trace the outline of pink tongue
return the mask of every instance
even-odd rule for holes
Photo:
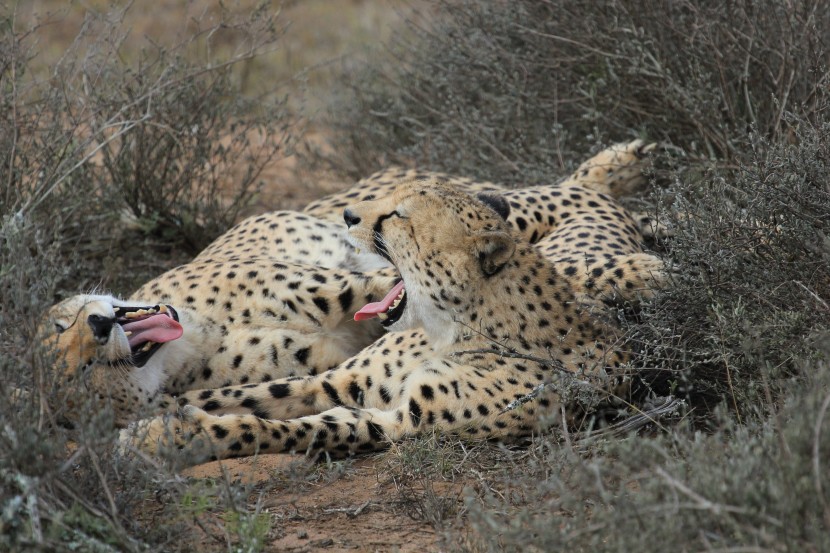
[[[135,347],[135,345],[151,341],[159,343],[168,342],[180,338],[183,333],[183,328],[179,323],[169,316],[164,314],[157,314],[149,317],[122,325],[123,330],[133,332],[128,338],[130,347]]]
[[[382,313],[387,311],[400,294],[404,287],[404,282],[400,281],[381,301],[367,304],[356,313],[354,317],[355,322],[369,319],[376,317],[378,313]]]

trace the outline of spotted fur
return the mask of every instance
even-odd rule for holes
[[[122,443],[154,453],[169,446],[186,450],[192,461],[269,452],[324,452],[334,455],[376,450],[404,437],[435,429],[472,437],[514,440],[538,430],[540,415],[558,413],[560,406],[571,406],[573,382],[588,382],[597,387],[618,385],[617,375],[629,360],[616,328],[597,304],[581,305],[572,277],[530,245],[491,208],[453,186],[433,180],[404,182],[383,198],[352,205],[346,213],[350,239],[359,247],[381,255],[393,263],[403,279],[405,293],[385,312],[388,334],[329,372],[304,377],[280,379],[260,384],[181,394],[181,417],[159,417],[122,434]],[[557,230],[564,236],[578,236],[582,227],[596,232],[595,222],[574,216],[563,219]],[[533,402],[511,408],[538,390],[541,383],[548,385]],[[563,248],[578,246],[563,238]],[[621,237],[622,248],[635,248]]]
[[[125,300],[108,295],[77,295],[51,308],[44,329],[47,344],[56,352],[58,368],[65,383],[82,382],[86,393],[113,404],[118,425],[127,425],[144,408],[163,408],[170,403],[168,394],[240,384],[265,382],[279,378],[320,373],[338,365],[380,336],[384,330],[375,322],[359,325],[353,320],[354,312],[367,302],[381,298],[396,279],[392,270],[365,274],[350,271],[280,262],[270,258],[230,258],[217,261],[198,258],[192,262],[176,268],[149,282]],[[128,323],[123,313],[137,308],[174,314],[183,329],[182,337],[162,344],[130,346],[123,325]],[[149,359],[142,359],[141,347],[151,347]]]
[[[346,191],[322,198],[309,204],[304,211],[317,218],[337,222],[341,221],[343,211],[347,206],[358,202],[382,198],[390,194],[398,183],[407,180],[430,179],[440,180],[472,195],[497,193],[507,200],[509,211],[506,215],[507,220],[526,240],[535,243],[556,227],[558,222],[573,212],[573,202],[566,196],[561,196],[555,192],[563,188],[579,187],[617,199],[629,196],[642,190],[647,183],[643,171],[656,144],[647,144],[640,139],[629,142],[612,145],[581,164],[575,172],[557,184],[508,189],[494,183],[439,173],[397,168],[385,169],[359,181]],[[631,219],[641,235],[651,238],[658,237],[663,238],[670,234],[664,225],[659,224],[649,215],[633,212]]]

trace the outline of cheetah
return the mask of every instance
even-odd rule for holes
[[[300,374],[312,374],[329,369],[371,343],[383,331],[377,322],[356,326],[345,313],[358,305],[344,305],[343,290],[352,291],[354,301],[381,296],[395,272],[374,270],[392,265],[371,251],[357,248],[345,239],[343,223],[318,218],[305,213],[278,211],[248,218],[214,241],[191,262],[149,282],[125,301],[106,295],[79,295],[51,309],[50,341],[60,353],[66,379],[71,380],[80,367],[81,380],[99,400],[112,400],[121,427],[140,407],[167,408],[172,394],[190,390],[235,385]],[[574,184],[506,192],[515,196],[508,202],[493,184],[453,178],[449,182],[479,192],[479,197],[529,240],[562,226],[562,230],[539,242],[545,254],[559,260],[557,248],[577,238],[568,232],[598,217],[597,228],[605,234],[592,236],[590,241],[606,240],[605,248],[619,255],[623,248],[634,251],[641,240],[628,213],[601,193]],[[606,190],[632,190],[641,179],[639,162],[651,147],[638,142],[615,146],[582,165],[581,178],[591,178],[591,187]],[[571,281],[582,290],[579,297],[613,297],[618,278],[597,279],[595,266],[580,266]],[[314,314],[296,306],[310,299],[296,296],[299,282],[313,280],[307,291],[320,294],[311,300],[314,305],[341,305],[340,314]],[[374,272],[366,277],[291,265],[299,263],[316,265],[323,268]],[[277,320],[257,317],[256,313],[276,313],[275,307],[287,306],[290,312]],[[624,290],[648,288],[633,278],[637,271],[629,271]],[[590,172],[602,162],[607,167],[614,159],[617,174]],[[267,274],[276,281],[269,286],[266,277],[247,282],[241,275]],[[124,342],[123,334],[141,326],[142,332]],[[337,283],[338,289],[319,285],[318,279]],[[529,209],[536,203],[545,215]],[[650,266],[659,274],[660,260]],[[154,338],[148,342],[140,340],[137,335]],[[326,342],[333,331],[337,338]],[[283,274],[293,271],[291,279]]]
[[[266,257],[285,262],[364,272],[389,267],[388,263],[380,257],[369,252],[359,252],[346,238],[342,215],[339,221],[324,220],[307,214],[291,211],[274,211],[245,219],[224,233],[198,254],[194,261],[239,258]]]
[[[655,143],[646,143],[640,139],[629,142],[612,145],[584,162],[567,178],[555,184],[528,187],[508,190],[494,183],[440,173],[398,168],[394,167],[382,170],[358,182],[348,190],[324,197],[309,204],[303,211],[319,219],[340,222],[344,208],[350,203],[381,198],[389,194],[399,182],[418,179],[433,179],[442,180],[472,195],[480,197],[495,193],[507,201],[505,216],[510,224],[528,241],[535,243],[555,228],[558,222],[570,214],[572,202],[565,198],[561,202],[551,199],[551,193],[561,188],[579,186],[618,200],[642,190],[647,183],[643,172],[649,155],[658,147]],[[669,235],[668,230],[644,213],[629,213],[641,236],[648,238],[664,238]]]
[[[405,437],[434,429],[469,437],[513,441],[537,431],[541,415],[555,413],[571,403],[570,384],[575,380],[598,387],[619,385],[616,376],[630,361],[616,324],[597,306],[585,307],[580,304],[570,276],[543,256],[487,204],[448,184],[433,179],[403,182],[382,198],[357,203],[344,211],[349,237],[357,247],[374,252],[393,264],[402,278],[380,301],[366,304],[354,317],[364,323],[379,319],[388,332],[347,361],[326,373],[212,390],[188,391],[179,396],[179,417],[158,417],[121,432],[123,448],[139,447],[152,454],[168,448],[185,452],[190,462],[268,452],[324,453],[335,456],[377,450]],[[570,218],[561,222],[561,233],[578,233],[585,220]],[[517,408],[511,408],[537,391],[536,399]]]
[[[97,404],[111,403],[117,426],[124,427],[144,410],[158,411],[170,405],[171,395],[182,391],[268,381],[277,378],[315,374],[331,369],[383,334],[380,324],[358,325],[352,317],[365,302],[381,299],[397,278],[391,270],[364,274],[344,270],[288,263],[265,257],[256,258],[199,259],[171,270],[148,283],[124,300],[109,295],[83,294],[74,296],[49,309],[43,330],[46,346],[55,352],[61,381],[68,385],[79,383]],[[65,413],[70,421],[78,416],[71,404]]]
[[[491,182],[479,182],[468,178],[412,170],[388,169],[362,180],[349,190],[311,202],[303,214],[291,212],[275,212],[246,220],[217,240],[199,256],[210,257],[234,255],[270,255],[286,260],[359,270],[375,269],[391,265],[371,252],[357,249],[345,240],[342,211],[349,201],[365,201],[388,196],[397,182],[422,179],[437,179],[473,195],[493,208],[525,239],[533,243],[552,261],[567,263],[570,276],[580,281],[580,297],[611,301],[637,301],[664,284],[665,271],[661,260],[642,251],[643,241],[666,229],[654,225],[650,218],[631,213],[615,201],[641,189],[646,181],[643,175],[644,162],[657,145],[636,140],[611,146],[583,163],[576,172],[563,182],[553,185],[506,190]],[[619,269],[609,260],[609,256],[628,267],[625,280],[621,280]],[[622,254],[631,254],[629,259],[622,259]]]

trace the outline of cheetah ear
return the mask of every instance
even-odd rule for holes
[[[507,200],[502,195],[495,192],[480,192],[474,197],[495,211],[502,219],[507,220],[510,213],[510,206]]]
[[[474,245],[483,273],[488,277],[493,275],[500,271],[506,264],[514,253],[516,245],[515,241],[509,233],[502,231],[485,231],[477,234],[474,238]]]

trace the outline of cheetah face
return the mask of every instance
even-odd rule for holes
[[[496,276],[510,259],[516,247],[516,242],[505,222],[493,208],[434,179],[401,183],[393,194],[381,199],[356,204],[345,211],[344,218],[349,228],[349,237],[356,247],[373,252],[390,261],[398,270],[403,279],[379,302],[368,304],[355,315],[356,320],[378,317],[384,326],[392,330],[422,327],[442,341],[455,339],[472,311],[478,309],[477,300],[481,290]]]
[[[55,354],[57,384],[71,392],[61,405],[63,414],[71,421],[80,417],[79,405],[85,405],[85,397],[97,403],[110,403],[114,409],[116,425],[123,426],[133,419],[137,409],[151,401],[163,384],[166,377],[165,366],[171,355],[164,354],[171,346],[167,342],[177,342],[184,332],[176,310],[166,305],[136,307],[110,296],[100,295],[78,295],[61,302],[49,310],[40,327],[43,345]]]
[[[50,309],[43,331],[47,336],[46,341],[65,363],[68,369],[87,368],[94,363],[110,366],[142,368],[166,343],[180,338],[183,332],[176,310],[169,305],[141,306],[132,306],[110,296],[80,295],[67,299]]]

